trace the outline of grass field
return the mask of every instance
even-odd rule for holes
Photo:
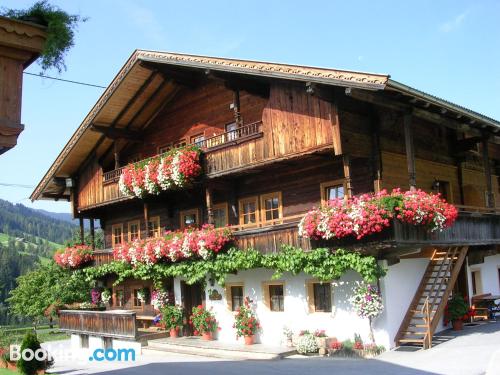
[[[7,370],[9,369],[0,368],[0,375],[10,375],[19,374],[19,372],[15,371]]]
[[[23,338],[26,333],[30,328],[26,329],[6,330],[0,330],[0,347],[4,347],[13,344],[20,344]],[[60,332],[57,328],[49,329],[51,328],[46,328],[42,329],[37,329],[37,335],[40,342],[47,342],[51,341],[64,340],[69,338],[70,336],[64,332]]]

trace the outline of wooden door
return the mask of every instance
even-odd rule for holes
[[[204,305],[205,299],[205,295],[203,285],[200,283],[190,285],[183,281],[181,283],[181,299],[185,312],[186,319],[186,323],[184,326],[184,335],[189,336],[193,335],[192,327],[188,324],[190,314],[192,313],[192,308],[199,305]]]

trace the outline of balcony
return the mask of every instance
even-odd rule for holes
[[[263,159],[263,154],[262,139],[263,133],[261,121],[245,125],[237,129],[225,132],[203,140],[193,144],[201,148],[204,156],[202,162],[204,173],[208,175],[244,166],[249,163],[253,163]],[[103,173],[97,171],[94,173],[89,173],[89,179],[82,178],[81,185],[78,196],[78,207],[80,210],[98,207],[105,204],[117,202],[132,198],[120,192],[118,183],[124,167],[113,170]],[[258,153],[256,149],[260,150]]]
[[[134,340],[138,337],[138,332],[136,324],[136,313],[131,311],[121,311],[117,310],[101,311],[69,310],[62,310],[59,314],[59,322],[60,330],[70,333],[74,333],[123,339]]]

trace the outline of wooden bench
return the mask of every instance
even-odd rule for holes
[[[148,328],[151,324],[154,319],[154,316],[148,315],[137,315],[136,318],[137,321],[141,323],[142,327],[140,328]]]

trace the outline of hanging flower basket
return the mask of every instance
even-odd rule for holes
[[[366,194],[346,199],[342,198],[330,200],[325,207],[312,209],[304,216],[299,224],[299,236],[316,240],[328,240],[352,237],[358,240],[370,235],[381,232],[390,226],[393,219],[415,226],[422,226],[432,232],[438,232],[452,226],[458,215],[457,209],[437,195],[419,190],[402,192],[398,189],[394,189],[390,194],[384,190],[376,194]]]
[[[140,263],[147,264],[155,264],[162,260],[167,261],[174,262],[182,260],[199,258],[206,259],[212,255],[218,253],[232,238],[231,230],[227,228],[215,228],[211,225],[205,225],[200,229],[192,229],[176,232],[167,232],[164,238],[150,238],[143,240],[137,240],[131,243],[125,243],[114,248],[113,253],[114,259],[135,265]]]
[[[158,194],[163,191],[186,188],[201,171],[201,166],[199,161],[200,151],[197,147],[191,146],[179,149],[174,149],[164,154],[135,163],[127,165],[123,170],[119,182],[119,188],[121,193],[125,195],[131,195],[142,198],[149,194]]]
[[[76,269],[80,268],[92,262],[94,259],[93,251],[91,247],[86,245],[77,245],[72,247],[67,247],[66,249],[57,251],[54,255],[54,259],[57,264],[63,268]]]

